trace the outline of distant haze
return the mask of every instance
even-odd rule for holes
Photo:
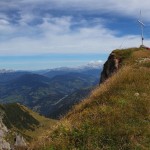
[[[109,56],[106,54],[50,54],[48,55],[41,55],[23,56],[0,56],[0,69],[19,70],[36,70],[47,69],[63,67],[74,67],[81,66],[93,63],[98,63],[102,64],[106,59]]]
[[[141,19],[145,25],[144,32],[144,36],[145,38],[144,43],[146,46],[150,46],[150,8],[149,10],[150,1],[134,0],[118,0],[120,1],[112,0],[40,0],[0,0],[0,64],[0,68],[17,69],[40,69],[63,66],[75,66],[84,64],[90,61],[97,61],[102,59],[100,55],[107,54],[107,55],[114,49],[132,47],[139,47],[141,43],[140,31],[140,27],[137,21],[137,19]],[[63,61],[56,56],[47,60],[47,55],[49,56],[52,54],[66,54]],[[67,59],[70,54],[76,54],[75,58],[71,57],[72,61]],[[94,57],[90,57],[85,54],[90,54]],[[140,17],[140,10],[142,10],[142,16]],[[5,57],[7,56],[16,56],[14,57]],[[97,57],[93,56],[98,53]],[[21,56],[29,56],[25,58]],[[78,54],[79,58],[76,58]],[[20,58],[16,57],[20,55]],[[82,57],[79,56],[80,53]]]

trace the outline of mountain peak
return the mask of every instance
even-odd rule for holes
[[[113,51],[110,55],[107,61],[104,66],[104,74],[108,71],[110,71],[110,76],[107,76],[107,82],[103,82],[99,87],[92,91],[91,95],[79,104],[74,107],[61,121],[61,124],[51,133],[50,137],[54,140],[48,144],[48,148],[59,149],[126,149],[150,149],[150,143],[149,138],[150,130],[149,132],[150,120],[149,112],[150,104],[150,91],[149,93],[150,85],[150,51],[146,49],[140,48],[129,48],[131,49],[117,50]],[[115,58],[119,60],[119,63],[116,67],[116,62]]]
[[[16,71],[13,70],[1,69],[0,68],[0,73],[11,73]]]
[[[92,61],[87,64],[83,66],[80,67],[82,68],[87,68],[96,69],[100,69],[104,63],[102,60],[98,60],[100,61]]]
[[[121,49],[122,50],[118,49],[113,51],[112,52],[109,56],[107,60],[104,64],[103,71],[101,73],[100,83],[104,82],[107,79],[120,69],[122,66],[126,64],[129,65],[129,64],[132,65],[144,56],[141,55],[145,55],[146,59],[148,57],[147,53],[149,53],[149,50],[144,47],[139,47],[141,48],[137,48]],[[136,54],[140,55],[138,57],[134,57],[134,55],[138,55]]]

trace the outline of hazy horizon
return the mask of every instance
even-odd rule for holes
[[[144,45],[150,46],[150,22],[149,18],[150,11],[149,6],[150,2],[140,0],[132,1],[128,0],[124,1],[122,0],[118,1],[114,0],[81,0],[83,1],[75,0],[19,0],[1,0],[0,3],[1,8],[0,11],[0,68],[17,69],[40,69],[65,66],[75,66],[84,64],[92,61],[105,60],[106,58],[112,50],[120,48],[137,47],[141,46],[141,31],[140,26],[137,20],[140,19],[145,24],[144,31]],[[142,15],[140,17],[140,10],[142,11]],[[53,54],[53,58],[49,55]],[[57,59],[60,57],[61,55],[61,59]]]
[[[107,59],[108,55],[106,54],[45,54],[41,55],[34,55],[16,56],[0,56],[0,69],[13,70],[40,70],[57,68],[62,67],[75,67],[85,65],[92,62],[103,62]]]

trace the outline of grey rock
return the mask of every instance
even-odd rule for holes
[[[24,136],[18,135],[16,135],[15,147],[16,146],[22,147],[27,146],[27,145],[23,137]]]

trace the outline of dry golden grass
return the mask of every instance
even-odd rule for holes
[[[139,59],[147,57],[146,58],[150,56],[150,51],[137,49],[129,49],[126,55],[124,51],[116,51],[116,56],[124,58],[120,55],[125,55],[124,59],[124,64],[120,70],[99,87],[94,90],[89,97],[79,104],[74,107],[60,122],[59,124],[54,130],[48,137],[49,141],[45,142],[45,146],[41,147],[37,145],[36,149],[55,150],[94,150],[92,149],[101,150],[149,150],[150,148],[150,85],[150,69],[142,63],[139,62]]]
[[[39,113],[34,112],[26,107],[22,105],[18,104],[14,104],[14,105],[18,106],[21,111],[22,109],[22,112],[25,112],[31,116],[37,121],[40,123],[37,125],[31,125],[29,126],[33,128],[21,128],[21,129],[14,127],[12,128],[10,133],[7,138],[12,143],[14,143],[14,137],[16,133],[16,132],[21,134],[25,137],[27,145],[29,145],[26,147],[15,147],[16,150],[22,150],[29,149],[28,146],[30,146],[30,149],[32,149],[32,147],[36,147],[35,140],[37,144],[43,146],[43,143],[47,142],[46,139],[51,132],[54,128],[54,126],[56,126],[58,121],[56,120],[45,118],[45,117],[38,114]]]

